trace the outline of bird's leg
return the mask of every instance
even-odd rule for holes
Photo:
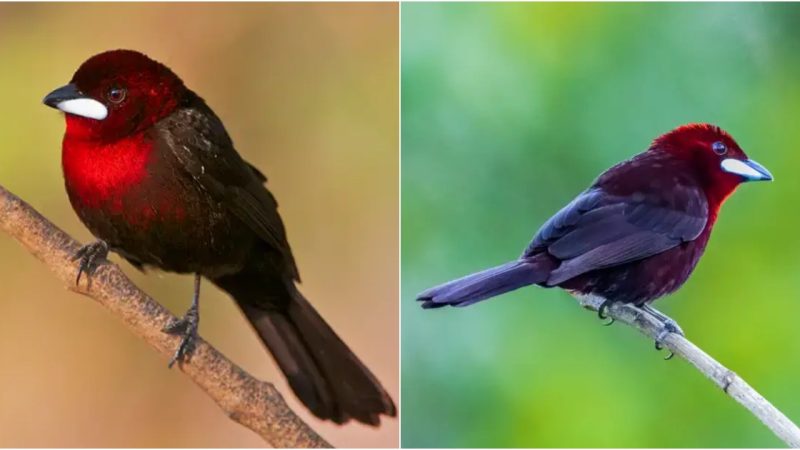
[[[655,346],[656,350],[661,350],[663,341],[670,333],[673,333],[685,336],[684,332],[674,319],[672,319],[659,311],[646,304],[641,306],[641,309],[654,316],[662,323],[662,327],[655,341]],[[670,359],[675,355],[671,352],[665,359]]]
[[[193,299],[190,307],[185,314],[183,318],[174,320],[165,326],[162,331],[169,334],[182,336],[181,343],[168,364],[170,368],[177,362],[183,362],[194,350],[198,333],[199,321],[199,299],[201,278],[199,274],[195,274]]]
[[[609,326],[614,323],[615,319],[614,318],[610,318],[605,315],[605,311],[607,310],[609,306],[613,304],[613,300],[605,300],[598,309],[598,317],[602,320],[610,319],[606,322],[602,324],[605,326]]]
[[[79,283],[81,278],[84,273],[90,277],[101,263],[107,258],[109,251],[109,246],[104,240],[98,240],[81,247],[72,258],[73,261],[80,260],[79,267],[76,279],[76,287]]]

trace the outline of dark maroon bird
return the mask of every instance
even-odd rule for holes
[[[264,185],[266,177],[238,154],[221,121],[200,97],[188,88],[169,68],[136,51],[118,50],[96,55],[82,64],[69,83],[46,96],[43,103],[66,113],[66,131],[63,141],[62,162],[68,196],[75,211],[98,241],[83,248],[76,258],[81,258],[81,272],[90,274],[98,261],[114,250],[139,269],[150,266],[167,271],[196,274],[193,304],[184,317],[164,330],[184,337],[170,365],[191,355],[197,333],[200,277],[204,277],[232,296],[270,351],[297,396],[317,416],[340,424],[352,419],[377,426],[381,414],[395,416],[395,405],[380,383],[298,291],[299,275],[274,198]]]
[[[723,203],[743,181],[773,180],[767,169],[747,157],[730,135],[716,126],[690,123],[657,138],[646,151],[609,169],[598,177],[591,186],[543,224],[521,256],[514,261],[431,288],[417,296],[424,308],[469,305],[526,286],[559,287],[578,297],[591,295],[603,299],[600,316],[612,302],[628,303],[647,309],[675,331],[680,330],[673,321],[649,307],[649,303],[678,289],[689,277],[703,253]]]

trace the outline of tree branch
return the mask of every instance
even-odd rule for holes
[[[175,318],[170,312],[135,286],[115,264],[102,264],[90,278],[84,276],[79,286],[75,284],[78,265],[71,259],[81,245],[42,216],[29,205],[0,186],[0,229],[12,236],[45,265],[71,290],[91,297],[123,321],[128,328],[166,358],[171,357],[181,338],[161,332],[162,328]],[[202,339],[198,339],[196,348],[189,361],[180,364],[180,369],[211,397],[230,418],[260,435],[269,444],[276,447],[307,447],[322,448],[331,446],[290,409],[276,388],[270,383],[258,380],[237,366]]]
[[[671,333],[662,339],[662,346],[688,361],[726,393],[747,409],[763,423],[780,439],[792,448],[800,448],[800,429],[790,420],[734,372],[725,367],[680,334]],[[604,314],[613,319],[631,326],[655,340],[663,328],[663,324],[659,319],[645,311],[628,304],[616,303],[604,310]],[[581,306],[594,311],[598,310],[604,299],[592,296],[579,299]]]

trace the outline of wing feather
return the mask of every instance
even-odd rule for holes
[[[646,258],[697,238],[705,227],[708,215],[708,207],[706,197],[697,195],[692,186],[677,184],[673,188],[673,201],[666,201],[659,193],[638,192],[628,195],[614,195],[599,187],[594,187],[584,192],[550,219],[541,227],[524,253],[522,258],[530,258],[544,251],[562,262],[552,273],[547,281],[547,285],[557,285],[589,271],[611,267]]]
[[[200,98],[196,97],[190,104],[178,110],[159,124],[160,137],[185,170],[191,175],[201,188],[208,192],[212,197],[226,205],[233,214],[241,220],[272,248],[280,252],[288,262],[296,280],[300,278],[288,242],[284,225],[277,210],[278,204],[274,197],[265,187],[266,177],[257,169],[242,159],[235,149],[221,122]]]

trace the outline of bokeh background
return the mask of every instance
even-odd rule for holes
[[[655,305],[678,321],[692,340],[745,379],[792,419],[800,421],[800,341],[798,337],[800,253],[800,217],[795,208],[800,190],[800,128],[796,125],[800,116],[800,4],[577,4],[404,4],[402,8],[402,338],[403,446],[663,447],[770,447],[783,445],[762,424],[681,359],[665,362],[649,340],[624,325],[602,326],[594,313],[583,311],[564,291],[527,288],[469,308],[422,311],[414,301],[415,294],[431,286],[517,257],[542,222],[586,187],[602,170],[645,149],[654,137],[686,122],[711,121],[730,131],[749,155],[772,170],[776,182],[745,185],[727,202],[701,264],[681,291]]]
[[[113,48],[135,48],[167,64],[210,104],[224,121],[241,154],[269,175],[269,189],[276,195],[303,278],[303,292],[380,379],[397,401],[398,391],[398,191],[398,6],[390,4],[1,4],[0,13],[0,182],[81,241],[92,239],[68,205],[60,165],[60,142],[64,127],[62,116],[41,104],[44,94],[68,81],[80,63],[93,54]],[[192,383],[91,301],[66,291],[43,266],[5,235],[0,240],[0,447],[264,446],[256,435],[230,420]],[[398,420],[387,420],[379,429],[353,424],[339,427],[313,419],[293,397],[272,361],[231,300],[206,283],[201,303],[201,334],[241,366],[262,379],[274,381],[299,413],[336,446],[397,446]],[[192,277],[138,272],[125,263],[123,268],[140,287],[180,315],[190,303]]]

